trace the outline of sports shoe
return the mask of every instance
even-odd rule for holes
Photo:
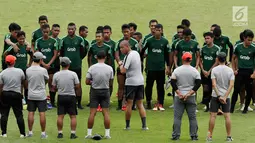
[[[20,138],[25,138],[26,136],[22,134],[21,133]]]
[[[232,142],[233,140],[233,138],[231,137],[227,137],[226,140],[228,142]]]
[[[206,140],[208,142],[212,142],[212,137],[207,137]]]
[[[147,127],[142,127],[142,131],[143,129],[145,131],[150,129]]]
[[[168,76],[165,82],[165,88],[166,90],[169,89],[169,88],[171,84],[170,85],[171,79],[171,78],[172,77]]]
[[[153,109],[151,110],[155,111],[159,110],[158,105],[159,104],[155,104]]]
[[[152,109],[151,102],[147,102],[147,109],[150,110]]]
[[[26,105],[26,103],[25,99],[22,99],[22,104],[25,105]]]
[[[52,109],[53,108],[51,104],[52,103],[47,103],[47,107],[48,109]]]
[[[206,106],[202,109],[206,110],[208,108]]]
[[[71,133],[70,138],[71,139],[75,139],[79,137],[75,135],[77,134]]]
[[[160,105],[158,107],[160,111],[165,111],[165,109],[164,109],[162,104],[158,104]]]
[[[125,127],[124,130],[130,130],[130,127]]]
[[[103,138],[107,139],[111,139],[111,136],[106,136]]]
[[[121,110],[124,111],[126,111],[126,105],[123,105]]]
[[[200,111],[196,110],[196,114],[197,113]]]
[[[197,136],[192,136],[191,139],[193,141],[197,141],[198,140]]]
[[[178,136],[174,136],[176,137],[172,137],[171,140],[179,140],[181,138]]]
[[[174,108],[174,104],[172,105],[170,105],[169,108]]]
[[[48,137],[49,136],[45,134],[41,134],[41,139],[47,139]]]
[[[77,108],[81,110],[85,108],[80,104],[79,105],[78,103]]]
[[[3,134],[2,136],[1,134],[1,137],[6,138],[7,136],[7,134]]]
[[[249,105],[248,107],[248,111],[253,111],[253,110]]]
[[[245,104],[242,104],[240,108],[241,111],[243,111],[245,106]]]
[[[33,135],[34,134],[30,134],[28,133],[26,137],[32,137]]]
[[[63,138],[63,133],[58,133],[57,139],[58,138],[60,138],[58,139]]]
[[[98,105],[97,112],[102,112],[102,109],[100,105]]]
[[[92,139],[94,137],[91,135],[87,135],[86,134],[85,139]]]
[[[252,103],[253,106],[255,106],[255,103]]]

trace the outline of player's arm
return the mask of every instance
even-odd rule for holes
[[[219,90],[218,92],[215,76],[213,79],[212,77],[212,87],[218,97],[221,96],[219,94]]]
[[[168,73],[166,73],[170,75],[171,73],[171,66],[172,68],[171,62],[172,64],[171,55],[171,49],[167,40],[167,44],[165,46],[164,50],[165,56],[164,54],[166,65],[167,65],[167,69]]]
[[[8,45],[13,47],[14,51],[14,52],[18,52],[19,50],[18,46],[10,40],[10,36],[6,36],[4,42],[5,40],[6,45],[7,43]]]
[[[120,52],[119,54],[120,50],[120,47],[119,46],[120,42],[119,42],[116,44],[115,51],[114,55],[118,65],[120,66],[122,63],[120,60]]]
[[[227,44],[230,50],[229,57],[229,62],[233,61],[232,60],[232,56],[234,51],[233,45],[230,41],[229,38]]]
[[[193,88],[185,95],[185,99],[184,100],[188,99],[186,98],[193,95],[194,95],[200,87],[201,85],[201,79],[200,75],[198,71],[194,71],[196,72],[195,80],[195,84]]]
[[[65,52],[64,47],[64,45],[63,38],[60,42],[59,50],[60,56],[60,57],[64,57],[65,55],[64,50]]]
[[[148,44],[149,46],[148,41],[149,40],[145,40],[144,45],[143,43],[143,47],[140,54],[140,55],[142,59],[145,55],[145,52],[148,48]]]
[[[237,57],[238,53],[238,49],[235,45],[233,56],[232,54],[232,68],[234,72],[235,75],[236,73],[237,69],[238,70],[237,66],[238,68],[238,61]]]
[[[86,77],[85,83],[87,84],[85,85],[91,85],[92,83],[92,77],[91,70],[92,72],[92,68],[91,66],[88,70]]]
[[[107,54],[107,61],[108,65],[112,66],[110,65],[112,65],[111,56],[111,49],[110,46]]]
[[[234,78],[230,80],[228,89],[224,96],[224,98],[228,98],[228,97],[232,90],[234,86]]]
[[[35,33],[33,31],[32,35],[31,46],[33,52],[35,52],[35,48],[34,50],[36,38],[35,35]]]
[[[92,47],[91,46],[88,52],[88,59],[87,57],[88,66],[89,68],[92,64],[92,49],[91,51]]]
[[[3,55],[4,53],[4,58],[11,53],[14,52],[13,46],[10,46],[7,50],[6,48],[6,52],[5,50],[4,52]]]
[[[129,55],[127,55],[124,60],[123,64],[121,65],[120,66],[120,72],[123,74],[127,73],[126,72],[129,68],[131,63],[132,57]]]
[[[44,69],[44,75],[45,85],[48,83],[49,77],[48,73],[46,69]]]
[[[198,69],[200,62],[200,53],[199,48],[197,48],[196,55],[196,69]]]
[[[86,55],[85,43],[83,38],[79,38],[81,39],[80,44],[80,58],[83,59]]]

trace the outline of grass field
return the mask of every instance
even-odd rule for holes
[[[8,23],[15,22],[19,23],[27,34],[27,40],[31,40],[31,33],[39,26],[37,22],[38,16],[44,14],[48,16],[50,24],[57,23],[61,24],[61,37],[67,34],[66,27],[69,22],[75,22],[78,26],[85,25],[89,27],[89,34],[88,39],[93,41],[95,29],[99,25],[110,24],[113,29],[112,39],[117,40],[121,38],[121,34],[120,27],[123,23],[134,22],[138,24],[138,30],[145,35],[149,34],[148,23],[150,19],[155,18],[164,25],[164,32],[169,41],[175,32],[176,27],[183,18],[188,18],[191,22],[191,27],[198,39],[201,46],[203,41],[202,33],[208,31],[211,24],[217,23],[223,28],[223,34],[229,36],[233,43],[238,40],[240,31],[246,28],[255,29],[255,8],[251,6],[255,5],[255,1],[249,0],[244,1],[236,0],[192,0],[188,1],[172,0],[162,0],[158,1],[150,0],[143,1],[133,0],[124,1],[114,0],[53,0],[0,0],[0,38],[1,40],[8,31]],[[147,111],[147,122],[150,130],[145,132],[141,131],[141,122],[137,111],[133,112],[131,123],[132,130],[128,131],[123,130],[125,125],[124,116],[124,112],[119,112],[115,110],[116,106],[116,99],[115,94],[117,90],[117,84],[115,79],[114,90],[114,94],[111,99],[113,102],[111,106],[111,140],[103,140],[99,142],[124,143],[139,143],[143,142],[152,143],[163,143],[172,142],[170,139],[172,130],[173,116],[173,110],[167,108],[172,102],[172,98],[168,97],[165,98],[165,112],[159,112]],[[47,112],[47,132],[49,136],[47,140],[40,140],[40,130],[38,116],[35,117],[34,133],[34,137],[27,139],[19,139],[19,134],[15,119],[12,113],[9,118],[8,129],[8,138],[4,139],[0,138],[0,143],[23,143],[27,142],[34,143],[53,143],[57,142],[62,143],[72,142],[69,138],[70,131],[68,117],[65,118],[64,131],[64,139],[59,141],[56,137],[57,135],[56,120],[56,108]],[[254,125],[255,113],[250,113],[243,116],[239,111],[232,115],[232,135],[235,143],[253,143],[255,139],[254,135],[255,123]],[[232,27],[232,6],[249,6],[248,17],[249,23],[248,27]],[[84,140],[87,128],[87,120],[89,112],[89,107],[79,111],[77,134],[80,137],[73,142],[94,142],[91,140]],[[209,114],[202,111],[203,106],[199,105],[200,112],[197,115],[199,129],[198,133],[199,137],[199,143],[205,142],[208,126]],[[223,143],[226,137],[224,120],[222,116],[217,118],[213,139],[215,143]],[[186,113],[183,118],[182,133],[180,143],[190,142],[189,133],[189,127]],[[92,133],[99,133],[104,135],[104,128],[101,114],[98,113]],[[83,105],[87,104],[89,87],[83,84]],[[88,67],[84,59],[83,72],[83,80]],[[198,101],[201,101],[201,90],[200,88]],[[155,100],[156,95],[156,91],[154,87],[153,94]],[[25,120],[27,120],[27,112],[24,111]]]

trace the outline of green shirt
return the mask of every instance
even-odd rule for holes
[[[35,43],[35,41],[43,36],[43,33],[41,29],[40,28],[38,29],[32,33],[32,43]],[[50,35],[51,37],[52,33],[51,31],[49,35]]]
[[[199,46],[198,42],[195,42],[197,41],[191,39],[190,41],[181,40],[176,44],[175,51],[179,52],[178,53],[178,61],[177,65],[180,66],[182,65],[182,57],[183,53],[188,52],[190,52],[192,55],[192,59],[191,66],[195,67],[196,65],[196,55],[198,51],[199,53],[200,48],[199,50]]]
[[[182,39],[179,38],[177,39],[175,39],[172,44],[171,47],[171,51],[174,52],[175,50],[176,44]]]
[[[131,49],[139,52],[140,54],[140,51],[137,40],[133,39],[135,38],[130,38],[129,43],[131,47]],[[119,51],[119,56],[121,61],[124,60],[125,55],[121,53],[120,48],[120,43],[125,39],[123,38],[119,40],[116,45],[115,50],[115,51]]]
[[[177,39],[179,39],[179,37],[177,33],[176,32],[172,39],[172,43],[173,42]],[[191,39],[192,39],[196,41],[197,41],[196,38],[195,34],[193,33],[192,32]]]
[[[254,68],[254,64],[255,50],[255,45],[253,44],[252,44],[246,48],[244,47],[243,43],[240,43],[236,45],[234,49],[234,53],[237,57],[238,61],[237,60],[238,64],[238,68],[241,69],[239,68],[248,69],[252,69]]]
[[[235,45],[236,45],[243,42],[244,41],[239,40],[237,41],[236,41]]]
[[[56,59],[55,60],[54,64],[56,68],[57,66],[59,69],[60,65],[59,54],[58,54]],[[58,53],[59,52],[61,44],[61,39],[57,37],[57,38],[54,39],[57,40],[58,49]]]
[[[209,71],[214,64],[218,54],[220,51],[220,47],[216,46],[218,45],[213,45],[213,46],[209,48],[206,44],[201,50],[200,58],[201,58],[203,63],[203,67],[205,71]]]
[[[84,57],[85,51],[84,39],[81,37],[76,35],[72,38],[69,36],[64,37],[61,41],[61,55],[67,57],[71,60],[70,69],[80,69],[82,66],[82,60],[85,56]]]
[[[17,43],[17,39],[13,38],[11,35],[11,33],[9,33],[5,35],[4,40],[4,44],[2,56],[2,61],[5,61],[4,56],[4,52],[11,46],[9,45],[5,42],[6,39],[10,39],[12,41],[10,42]]]
[[[144,48],[144,50],[148,49],[147,61],[146,68],[147,70],[156,71],[165,70],[165,60],[168,60],[168,52],[169,54],[171,52],[171,48],[170,48],[168,40],[163,37],[160,38],[162,39],[156,40],[154,36],[150,36],[152,37],[148,38],[144,44],[143,50]]]
[[[55,49],[57,52],[58,48],[58,44],[57,40],[51,37],[48,38],[50,39],[44,40],[43,37],[40,38],[35,41],[35,51],[39,51],[43,53],[42,54],[46,56],[46,59],[44,59],[44,63],[47,64],[50,62],[54,55],[54,54]],[[55,67],[55,60],[51,65],[51,67]]]
[[[232,47],[232,44],[227,36],[221,36],[218,38],[215,37],[214,40],[214,44],[215,44],[221,48],[221,52],[227,53],[225,54],[228,55],[228,47]]]
[[[28,58],[27,54],[28,55],[32,56],[32,52],[30,51],[28,51],[26,50],[27,46],[25,45],[21,45],[17,44],[18,48],[19,46],[19,50],[16,54],[14,51],[12,46],[9,47],[5,52],[9,53],[8,54],[8,55],[12,55],[16,57],[16,59],[15,68],[19,68],[23,70],[26,70],[28,62]]]
[[[97,44],[98,43],[94,43],[94,45],[93,43],[89,49],[89,54],[92,56],[91,63],[93,65],[99,62],[97,61],[96,56],[99,51],[104,50],[107,55],[107,57],[105,61],[106,64],[108,64],[108,56],[112,55],[111,54],[111,47],[108,45],[104,43],[103,44],[100,48]]]

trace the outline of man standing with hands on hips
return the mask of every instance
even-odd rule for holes
[[[174,101],[174,122],[173,127],[172,140],[179,140],[181,132],[181,121],[185,108],[186,110],[188,115],[190,126],[190,134],[191,140],[195,141],[199,139],[197,134],[198,128],[196,116],[196,109],[197,107],[195,98],[195,94],[201,85],[201,78],[199,73],[195,68],[190,65],[192,60],[192,56],[190,52],[185,52],[182,56],[182,63],[183,65],[175,69],[172,75],[171,84],[173,88],[173,89],[176,93],[176,97]]]

